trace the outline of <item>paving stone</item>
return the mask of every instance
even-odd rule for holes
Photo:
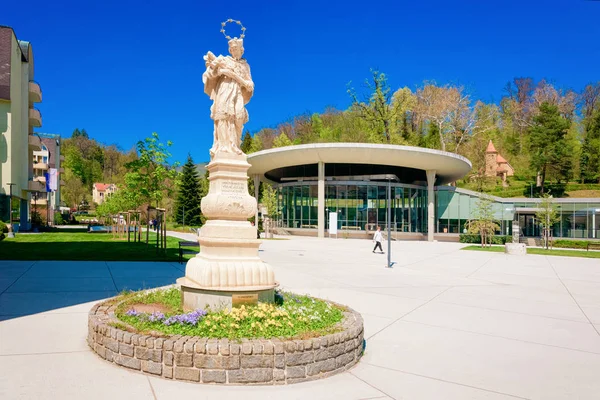
[[[242,346],[241,351],[243,355],[248,355],[252,354],[252,343],[244,339],[243,343],[242,341]]]
[[[115,339],[109,338],[105,338],[103,344],[106,348],[115,353],[118,353],[119,344]]]
[[[184,348],[185,353],[192,354],[194,351],[194,346],[198,339],[199,338],[192,338],[185,343]]]
[[[306,370],[304,366],[296,366],[292,367],[286,367],[285,372],[286,377],[287,379],[294,378],[302,378],[306,377]]]
[[[196,354],[194,357],[194,365],[196,368],[209,369],[240,369],[240,356],[224,356],[216,355],[216,356]]]
[[[142,371],[157,375],[161,375],[163,366],[162,363],[160,363],[149,361],[142,361],[141,363]]]
[[[163,352],[164,364],[168,366],[173,366],[174,357],[174,353],[170,351],[165,351]]]
[[[313,363],[306,366],[306,372],[308,376],[313,376],[323,372],[333,371],[336,367],[336,359],[328,359]]]
[[[261,383],[271,382],[273,379],[273,369],[262,369],[258,368],[256,369],[249,369],[233,370],[227,371],[228,379],[228,383],[256,383],[263,382]]]
[[[241,364],[241,368],[274,368],[274,361],[273,356],[253,355],[244,355],[240,357]]]
[[[229,356],[230,354],[230,347],[229,340],[227,339],[221,339],[218,344],[219,348],[219,354],[223,355],[224,356]]]
[[[275,368],[284,368],[285,366],[285,355],[283,354],[278,354],[274,355],[274,364]]]
[[[149,359],[148,354],[148,349],[144,348],[146,347],[136,346],[135,349],[135,357],[140,360],[147,360]]]
[[[233,355],[239,355],[241,352],[241,348],[240,344],[234,343],[230,343],[230,354]]]
[[[353,353],[346,353],[341,355],[336,358],[336,368],[344,367],[347,364],[354,360],[355,356]]]
[[[314,362],[314,352],[310,351],[306,351],[304,352],[298,352],[290,354],[286,354],[286,366],[293,366],[302,365]]]
[[[209,339],[206,346],[206,350],[207,354],[212,355],[217,355],[219,352],[218,345],[218,341],[215,339]]]
[[[200,380],[200,370],[194,368],[178,367],[174,367],[174,377],[175,379],[191,381],[199,382]]]
[[[175,353],[175,364],[176,366],[187,367],[191,367],[193,364],[193,356],[192,354],[180,353]]]
[[[226,372],[223,370],[203,370],[202,373],[202,382],[205,383],[225,383],[226,381]]]
[[[125,356],[121,355],[115,355],[114,358],[114,362],[119,365],[136,370],[140,370],[141,368],[141,361],[135,358]]]
[[[196,341],[194,345],[194,349],[195,353],[204,354],[206,354],[206,347],[207,339],[205,338],[199,338],[198,341]]]
[[[135,346],[122,343],[120,343],[119,348],[119,350],[121,354],[129,357],[133,357],[134,355],[134,347]]]
[[[269,342],[264,342],[263,345],[263,351],[265,355],[273,355],[274,353],[274,347],[273,343]]]

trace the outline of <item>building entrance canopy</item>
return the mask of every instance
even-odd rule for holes
[[[472,166],[469,160],[457,154],[419,147],[376,144],[352,143],[326,143],[324,144],[310,144],[277,148],[262,151],[248,155],[248,162],[253,166],[248,170],[249,175],[258,175],[263,179],[278,183],[297,177],[316,178],[318,174],[318,163],[325,163],[325,177],[384,174],[394,174],[404,183],[427,185],[426,170],[436,171],[436,185],[443,185],[460,179],[470,171]]]

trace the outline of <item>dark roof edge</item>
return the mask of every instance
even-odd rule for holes
[[[9,29],[11,30],[16,40],[18,45],[19,51],[21,54],[21,60],[24,62],[28,62],[28,55],[25,55],[21,47],[21,42],[24,42],[19,40],[14,29],[12,27],[0,24],[0,28],[4,28]]]

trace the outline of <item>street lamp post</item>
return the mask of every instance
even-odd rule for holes
[[[9,224],[12,224],[12,186],[17,185],[14,183],[8,183],[9,189]]]
[[[386,268],[392,268],[391,255],[391,180],[388,176],[387,195],[387,220],[388,242],[387,263]]]

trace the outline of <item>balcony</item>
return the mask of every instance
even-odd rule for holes
[[[35,205],[40,206],[47,205],[47,199],[45,198],[38,198],[36,201],[36,199],[32,197],[31,201],[31,205]]]
[[[40,175],[42,176],[37,176],[33,178],[34,181],[39,182],[44,184],[46,183],[46,179],[44,175]]]
[[[32,180],[29,180],[28,183],[28,191],[33,192],[46,192],[46,186],[40,182]]]
[[[35,108],[30,108],[29,111],[29,124],[34,127],[41,127],[42,125],[42,119],[40,111]]]
[[[60,167],[62,168],[59,168],[58,172],[61,173],[61,174],[65,172],[64,168]]]
[[[34,161],[33,165],[33,169],[42,170],[48,170],[48,165],[47,163],[39,162],[35,163]]]
[[[64,163],[65,159],[64,155],[60,155],[60,156],[59,158],[62,163],[63,161]]]
[[[38,103],[42,101],[42,92],[40,86],[37,82],[33,81],[29,81],[29,99],[31,103]]]
[[[42,145],[40,137],[36,135],[28,135],[28,141],[30,149],[36,151],[40,151]]]

